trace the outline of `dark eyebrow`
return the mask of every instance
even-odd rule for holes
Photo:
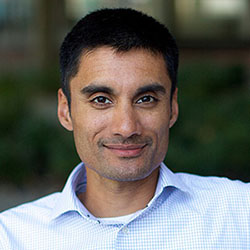
[[[80,91],[82,92],[80,93],[87,94],[91,95],[98,92],[101,92],[109,94],[113,94],[113,90],[109,87],[102,85],[91,84],[91,85],[85,87]]]
[[[166,92],[166,90],[161,84],[157,83],[151,83],[153,84],[149,84],[141,87],[137,89],[136,93],[135,95],[137,96],[142,94],[146,92],[162,92],[160,93],[165,94]]]

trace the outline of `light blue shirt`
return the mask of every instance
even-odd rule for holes
[[[182,173],[172,173],[165,165],[161,164],[158,183],[155,195],[146,207],[128,219],[126,223],[106,220],[100,221],[87,211],[77,197],[77,193],[84,191],[86,183],[85,169],[83,164],[79,164],[72,172],[62,192],[52,194],[40,199],[8,210],[0,214],[0,250],[60,250],[67,249],[71,250],[88,249],[111,250],[115,249],[128,250],[142,249],[159,250],[167,249],[172,250],[212,249],[237,250],[250,249],[250,185],[239,181],[232,181],[225,178],[211,177],[203,177]]]

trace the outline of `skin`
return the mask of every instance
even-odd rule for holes
[[[154,194],[158,176],[159,165],[163,160],[168,149],[169,133],[169,128],[173,126],[178,116],[177,89],[170,101],[171,82],[168,76],[163,57],[143,49],[132,50],[127,52],[115,52],[111,47],[100,47],[82,55],[78,73],[70,82],[71,100],[71,110],[69,111],[67,99],[60,88],[58,92],[58,116],[61,123],[66,129],[73,131],[76,148],[80,158],[86,164],[87,180],[86,192],[79,195],[79,198],[90,212],[97,217],[109,217],[125,215],[136,211],[145,207]]]

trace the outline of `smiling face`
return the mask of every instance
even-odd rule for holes
[[[100,176],[117,181],[131,181],[143,179],[152,173],[164,159],[168,147],[169,129],[176,121],[178,114],[177,91],[174,93],[171,106],[170,99],[171,82],[168,76],[163,56],[141,49],[133,50],[126,52],[115,52],[111,47],[101,47],[84,54],[81,59],[77,75],[70,81],[71,99],[71,111],[69,112],[66,98],[60,89],[59,94],[58,114],[61,124],[66,128],[73,131],[77,152],[89,171],[93,171]]]

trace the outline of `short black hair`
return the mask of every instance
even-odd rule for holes
[[[77,22],[70,32],[66,36],[60,48],[60,68],[62,80],[62,89],[68,100],[69,105],[70,103],[70,90],[69,83],[72,78],[77,74],[79,66],[79,62],[82,54],[87,51],[90,51],[98,47],[107,46],[111,47],[118,52],[125,52],[134,49],[145,49],[162,55],[165,61],[168,74],[172,83],[171,90],[171,98],[176,87],[177,81],[178,59],[178,49],[175,40],[166,27],[153,18],[141,12],[132,9],[120,8],[115,9],[103,9],[95,11],[87,15]]]

